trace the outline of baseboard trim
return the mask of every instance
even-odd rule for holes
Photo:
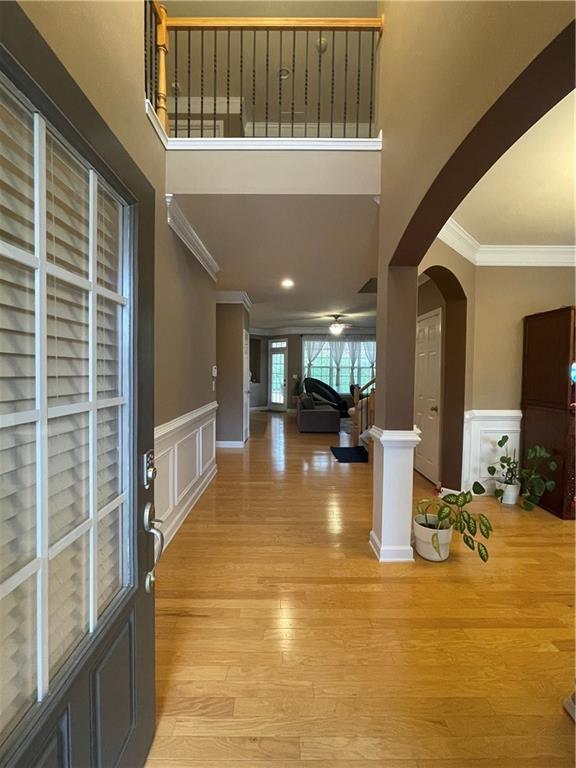
[[[245,441],[226,441],[216,440],[216,449],[236,448],[245,448]]]
[[[269,411],[268,406],[251,406],[250,409],[250,411],[259,412]]]
[[[379,562],[414,562],[414,553],[412,546],[390,546],[386,547],[382,546],[380,541],[374,531],[370,531],[369,544],[372,550]]]
[[[165,528],[161,528],[164,535],[165,543],[165,548],[167,547],[183,523],[190,513],[200,497],[214,478],[217,473],[217,464],[213,464],[201,480],[200,484],[192,488],[190,497],[183,505],[180,511],[169,519],[169,523]]]

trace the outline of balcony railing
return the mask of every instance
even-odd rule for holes
[[[374,133],[376,56],[382,25],[382,18],[194,18],[168,17],[163,7],[152,0],[145,5],[145,54],[146,94],[168,136],[176,138],[231,137],[271,137],[371,138]]]

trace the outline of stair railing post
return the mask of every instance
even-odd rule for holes
[[[167,14],[166,8],[162,5],[158,6],[156,42],[158,57],[157,105],[156,110],[158,118],[165,131],[168,135],[169,129],[169,119],[167,105],[167,84],[166,59],[169,48],[168,41]]]

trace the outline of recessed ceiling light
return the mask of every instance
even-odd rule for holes
[[[291,288],[295,285],[293,280],[289,278],[284,278],[281,283],[282,287],[286,288],[287,289]]]

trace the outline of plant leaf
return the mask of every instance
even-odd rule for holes
[[[496,467],[494,466],[488,466],[487,470],[488,470],[489,475],[494,476],[496,472]]]
[[[534,507],[534,503],[533,503],[527,499],[525,499],[522,504],[522,506],[525,510],[530,511],[535,508]]]
[[[478,517],[481,523],[485,524],[485,525],[490,531],[494,531],[492,525],[487,517],[482,513],[480,513]]]
[[[442,500],[448,504],[457,504],[458,498],[457,494],[449,493],[442,497]]]
[[[467,524],[470,519],[470,515],[468,511],[466,509],[462,509],[461,514],[462,518],[465,522]]]
[[[556,484],[554,480],[548,480],[545,485],[547,491],[553,491],[556,486]]]
[[[480,495],[485,493],[485,489],[483,485],[477,481],[475,481],[472,488],[472,492],[477,495]]]
[[[499,447],[504,447],[508,441],[509,440],[509,436],[507,435],[505,435],[501,437],[497,444],[498,444]]]
[[[472,501],[472,493],[471,491],[467,491],[466,494],[466,503],[471,503]]]
[[[488,550],[484,544],[480,542],[477,542],[478,552],[480,558],[483,562],[487,562],[489,558]]]
[[[477,532],[477,525],[476,520],[472,517],[471,516],[467,522],[467,526],[469,533],[473,536],[475,536]]]
[[[558,467],[558,465],[556,461],[550,461],[548,465],[550,471],[555,471]]]
[[[496,488],[495,493],[494,492],[495,498],[499,501],[501,501],[503,497],[504,493],[505,492],[501,489]]]
[[[486,520],[479,519],[479,527],[482,534],[484,538],[488,539],[490,536],[490,529],[486,524]]]
[[[440,508],[437,516],[439,522],[447,519],[451,516],[452,512],[452,510],[449,506],[445,505],[441,507]]]
[[[463,507],[466,503],[466,492],[462,492],[458,494],[457,498],[456,503],[459,507]]]
[[[473,538],[467,534],[464,534],[463,539],[463,540],[465,544],[469,549],[474,550],[475,548],[475,542]]]
[[[440,550],[439,537],[437,531],[433,533],[431,542],[433,546],[433,547],[439,556],[441,555]]]

